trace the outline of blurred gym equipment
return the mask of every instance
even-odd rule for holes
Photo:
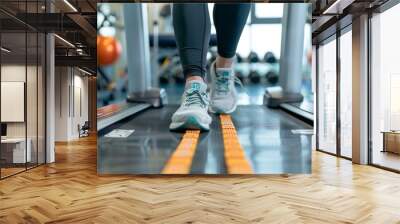
[[[249,80],[253,83],[260,83],[261,81],[261,74],[256,70],[252,70],[251,72],[250,70],[249,76]]]
[[[280,104],[285,103],[301,102],[303,100],[303,96],[300,92],[301,88],[302,74],[302,64],[304,45],[304,28],[306,21],[308,11],[308,7],[303,4],[285,4],[282,24],[282,34],[280,64],[279,87],[275,87],[267,88],[264,97],[264,101],[267,106],[273,108],[277,108]]]
[[[279,80],[279,77],[278,73],[272,70],[269,70],[266,74],[265,76],[267,80],[270,84],[277,84]]]
[[[247,61],[251,63],[256,63],[260,61],[260,58],[259,58],[257,53],[252,51],[253,52],[250,52],[247,58]]]
[[[124,4],[123,8],[124,12],[124,18],[125,26],[130,28],[125,30],[126,40],[131,40],[126,43],[127,56],[130,60],[128,64],[128,87],[129,93],[127,99],[128,102],[137,103],[148,103],[154,107],[162,107],[167,101],[165,90],[157,87],[159,86],[153,86],[150,66],[151,65],[150,56],[148,33],[147,20],[147,11],[144,4]]]
[[[273,85],[277,84],[279,81],[279,64],[277,63],[269,63],[271,64],[267,64],[268,68],[266,74],[265,73],[265,77],[267,81],[267,82]]]
[[[266,52],[263,59],[265,61],[263,62],[270,63],[277,63],[278,61],[274,54],[271,52]]]
[[[243,57],[239,54],[237,52],[236,57],[236,61],[237,63],[241,63],[245,61],[244,60]]]
[[[98,35],[97,38],[97,61],[99,66],[105,66],[113,64],[119,57],[122,51],[121,46],[117,39],[113,37],[108,36],[104,36]]]

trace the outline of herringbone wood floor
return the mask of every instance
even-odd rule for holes
[[[183,177],[123,176],[100,177],[96,175],[96,139],[93,137],[68,144],[58,144],[55,164],[40,167],[22,174],[0,181],[0,223],[173,223],[375,223],[400,223],[400,175],[371,167],[354,165],[348,161],[318,152],[313,153],[313,175],[251,176],[220,177],[188,176]]]

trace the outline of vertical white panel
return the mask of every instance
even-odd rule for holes
[[[46,60],[47,64],[46,71],[46,107],[47,105],[46,112],[46,144],[47,142],[46,149],[46,163],[51,163],[55,161],[55,147],[54,143],[55,135],[55,54],[54,34],[47,34],[46,41]]]
[[[25,101],[24,92],[25,94],[24,86],[24,82],[1,82],[1,122],[24,122],[24,99]]]
[[[352,102],[352,162],[360,164],[367,164],[368,160],[368,15],[362,15],[359,17],[354,19],[352,27],[353,28],[352,41],[352,72],[353,76],[352,83],[352,93],[353,97]]]
[[[340,38],[340,120],[341,124],[340,125],[341,129],[340,133],[341,135],[340,139],[341,147],[341,155],[351,158],[352,156],[352,92],[352,34],[352,30],[343,34]]]
[[[323,45],[319,46],[318,59],[318,103],[318,126],[319,124],[318,137],[319,137],[318,142],[319,149],[325,151],[332,153],[336,153],[336,91],[336,40],[333,40]]]

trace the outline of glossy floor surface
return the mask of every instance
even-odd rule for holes
[[[174,176],[98,176],[96,170],[96,137],[89,137],[79,141],[56,145],[56,163],[42,166],[0,181],[0,224],[21,223],[140,223],[148,224],[153,223],[161,224],[168,223],[181,224],[186,223],[246,223],[278,223],[283,224],[302,223],[306,224],[321,223],[352,223],[391,224],[400,223],[400,175],[373,167],[356,165],[349,161],[319,152],[312,151],[312,174],[302,175],[264,175],[217,176],[209,177],[192,175]]]
[[[98,174],[159,174],[178,145],[183,134],[170,132],[168,128],[172,114],[177,109],[177,105],[170,105],[160,109],[149,109],[113,125],[101,132],[98,139]],[[303,134],[293,134],[294,130],[313,128],[282,111],[269,109],[264,106],[250,105],[248,106],[240,106],[232,115],[232,119],[237,131],[238,137],[247,158],[256,174],[306,173],[311,173],[311,136]],[[213,115],[213,121],[209,132],[205,132],[200,135],[197,149],[193,157],[190,174],[227,174],[224,156],[224,146],[221,131],[219,117]],[[103,136],[115,129],[135,130],[128,138],[111,138]]]
[[[373,153],[372,161],[373,163],[374,164],[392,169],[400,171],[400,154],[393,153],[389,152],[382,152],[379,150],[375,150]]]

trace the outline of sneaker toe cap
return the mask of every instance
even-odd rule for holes
[[[204,114],[204,112],[198,111],[182,111],[175,113],[172,117],[172,122],[182,122],[186,121],[189,117],[194,117],[198,120],[203,123],[211,123],[211,119],[209,115],[208,114]]]
[[[226,112],[230,111],[235,108],[236,104],[234,101],[220,100],[213,100],[213,101],[210,106],[211,106],[213,111],[218,112]]]

